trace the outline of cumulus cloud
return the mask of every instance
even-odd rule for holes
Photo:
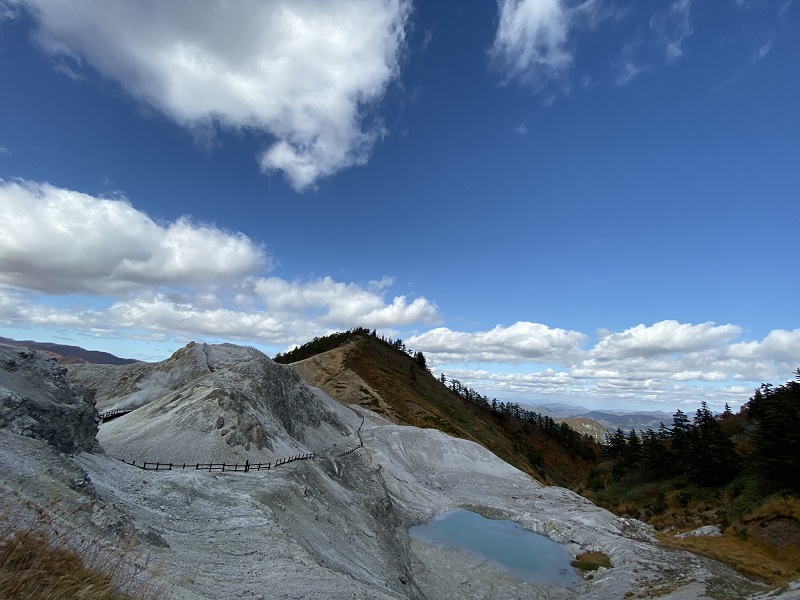
[[[13,0],[14,5],[25,6],[37,21],[36,39],[40,47],[60,61],[69,60],[73,72],[85,63],[107,78],[115,80],[134,98],[156,108],[181,125],[192,128],[216,127],[255,130],[274,140],[258,159],[264,171],[280,170],[299,191],[341,169],[365,163],[374,144],[382,134],[380,123],[369,117],[371,107],[382,98],[390,82],[398,75],[411,0],[273,0],[205,1],[199,4],[191,0],[137,0]]]
[[[359,314],[353,313],[344,317],[344,321],[337,320],[323,300],[306,303],[285,302],[281,309],[275,310],[260,306],[235,307],[227,306],[223,298],[204,292],[191,296],[153,292],[144,292],[132,298],[114,301],[102,308],[83,308],[78,305],[63,307],[41,301],[23,293],[0,288],[0,325],[29,327],[64,328],[98,335],[139,339],[150,336],[194,339],[199,336],[248,342],[256,341],[271,346],[287,347],[304,343],[315,337],[358,325],[372,327],[397,326],[413,322],[418,315],[428,319],[436,310],[424,297],[409,304],[401,295],[388,304],[379,298],[373,303],[377,307]],[[354,296],[364,292],[356,286],[347,284]],[[309,317],[308,309],[323,314]]]
[[[329,277],[308,281],[289,281],[264,275],[273,268],[273,259],[265,254],[263,247],[245,236],[184,217],[170,223],[158,223],[123,198],[101,198],[43,183],[0,180],[0,325],[15,326],[65,327],[87,332],[135,337],[142,335],[208,336],[277,345],[302,343],[315,336],[358,325],[384,329],[420,323],[435,324],[439,319],[436,305],[423,297],[410,299],[403,295],[387,296],[394,281],[390,276],[364,284],[338,282]]]
[[[414,336],[407,341],[409,346],[422,350],[435,356],[435,360],[457,362],[501,362],[510,363],[563,361],[570,355],[578,350],[589,338],[583,333],[556,328],[551,328],[543,324],[528,322],[518,322],[508,327],[499,325],[489,331],[472,333],[453,331],[446,328],[437,328],[422,334]]]
[[[224,283],[271,267],[271,261],[260,246],[241,233],[231,233],[212,225],[197,223],[185,216],[170,224],[159,224],[123,199],[105,199],[43,183],[8,181],[0,181],[0,284],[53,294],[118,292],[144,286]]]
[[[591,401],[613,405],[628,403],[640,406],[667,407],[672,410],[679,405],[694,407],[703,399],[720,408],[726,402],[734,406],[747,400],[755,382],[781,382],[797,368],[800,355],[800,330],[774,330],[761,340],[740,340],[743,331],[736,324],[718,325],[713,323],[689,324],[668,320],[648,326],[641,324],[619,332],[601,331],[597,343],[587,348],[589,337],[579,332],[551,329],[541,324],[527,323],[470,333],[438,328],[406,340],[410,347],[424,351],[430,364],[485,394],[509,397],[545,398],[578,403]],[[464,363],[502,363],[491,368],[464,369],[457,366]],[[502,365],[532,364],[532,369],[504,369]]]
[[[269,309],[275,311],[283,311],[290,307],[294,310],[317,311],[316,319],[330,326],[349,327],[355,325],[373,328],[397,327],[419,322],[433,323],[439,319],[436,306],[424,298],[417,298],[409,303],[405,296],[396,296],[388,306],[383,297],[383,289],[392,283],[391,279],[374,282],[366,289],[352,283],[337,282],[328,277],[309,282],[288,282],[279,278],[273,277],[259,280],[255,285],[255,291]]]
[[[738,326],[730,324],[719,326],[711,322],[696,325],[679,323],[673,320],[665,320],[649,326],[641,324],[618,333],[603,331],[599,332],[601,339],[590,352],[591,357],[601,357],[605,359],[627,357],[650,357],[662,354],[694,352],[719,346],[730,341],[740,334],[741,330]]]

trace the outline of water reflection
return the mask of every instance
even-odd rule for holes
[[[428,543],[471,553],[493,562],[514,576],[535,584],[554,584],[569,587],[579,584],[580,580],[570,564],[572,558],[563,547],[544,536],[527,531],[513,521],[488,519],[478,514],[462,509],[437,516],[427,524],[414,526],[409,529],[410,536]]]

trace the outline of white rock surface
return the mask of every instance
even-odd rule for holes
[[[720,537],[723,535],[718,525],[706,525],[687,532],[677,534],[674,536],[678,538],[699,537],[703,536],[708,537]]]
[[[762,589],[721,564],[687,553],[666,550],[658,545],[650,527],[638,521],[618,518],[568,490],[541,485],[476,444],[435,431],[393,425],[374,413],[338,404],[323,393],[304,386],[290,370],[245,347],[193,345],[182,350],[167,364],[122,368],[86,370],[75,379],[86,385],[96,382],[98,401],[107,408],[115,406],[114,392],[124,398],[149,388],[140,384],[157,374],[159,392],[143,394],[149,400],[133,413],[102,425],[99,436],[108,454],[82,454],[74,459],[59,457],[38,442],[0,431],[0,462],[4,495],[16,489],[41,502],[48,486],[68,503],[93,498],[111,507],[91,524],[109,543],[137,532],[144,558],[161,567],[152,576],[174,599],[227,598],[431,599],[588,598],[660,597],[674,600],[706,597],[743,598]],[[564,545],[572,555],[597,550],[608,554],[614,565],[571,589],[530,584],[510,576],[490,562],[408,538],[408,527],[460,506],[492,518],[511,519]],[[262,472],[142,471],[113,458],[185,456],[188,462],[221,461],[225,456],[274,458],[285,452],[311,452],[334,445],[344,449],[357,442],[361,416],[364,447],[343,457],[336,452]],[[261,448],[245,435],[250,417],[261,425],[270,443]],[[219,416],[244,436],[228,441],[215,426]]]

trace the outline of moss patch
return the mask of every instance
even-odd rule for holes
[[[571,564],[575,568],[586,571],[593,571],[599,569],[600,567],[607,568],[611,568],[612,566],[610,559],[606,554],[599,552],[588,552],[577,556],[576,560],[572,561]]]

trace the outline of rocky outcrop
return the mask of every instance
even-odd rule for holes
[[[45,354],[29,349],[0,344],[0,427],[23,436],[45,440],[61,452],[73,454],[83,451],[93,451],[99,448],[96,439],[98,424],[97,412],[91,394],[82,393],[67,380],[67,369]]]
[[[329,409],[317,396],[318,392],[306,385],[290,367],[277,364],[257,349],[227,344],[210,345],[191,342],[160,363],[139,363],[121,367],[109,365],[70,365],[70,379],[78,386],[94,391],[101,411],[124,410],[132,411],[103,425],[98,438],[108,454],[125,460],[198,463],[207,462],[269,462],[275,458],[327,448],[337,437],[343,447],[351,444],[358,419],[347,409],[340,407],[344,417]]]

